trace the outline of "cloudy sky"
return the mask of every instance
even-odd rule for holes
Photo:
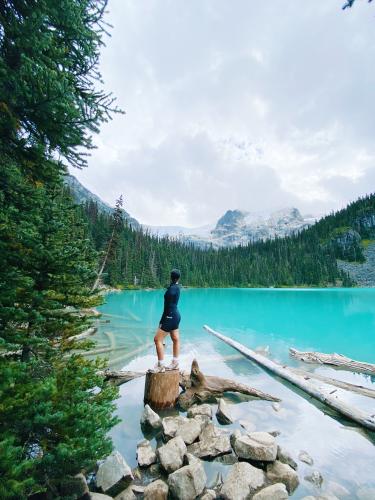
[[[118,115],[102,128],[87,169],[71,171],[86,186],[110,204],[123,192],[126,210],[144,224],[198,226],[216,221],[227,209],[239,208],[250,211],[268,211],[294,205],[305,213],[319,214],[341,207],[357,197],[375,190],[374,98],[375,94],[375,5],[358,0],[352,9],[340,10],[344,0],[109,0],[107,19],[114,27],[102,53],[101,69],[106,89],[113,91],[126,115]]]

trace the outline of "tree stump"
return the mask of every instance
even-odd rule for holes
[[[179,385],[180,375],[179,370],[167,370],[169,371],[155,373],[149,370],[146,374],[144,397],[144,403],[149,404],[152,409],[162,409],[174,407],[179,395]]]

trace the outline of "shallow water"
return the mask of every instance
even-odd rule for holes
[[[375,289],[367,289],[183,289],[180,301],[182,319],[180,327],[182,344],[181,362],[182,368],[189,369],[192,359],[196,357],[203,372],[235,379],[282,398],[281,411],[274,411],[271,403],[232,396],[227,399],[234,404],[233,413],[236,418],[253,422],[258,430],[279,430],[278,443],[289,451],[296,460],[300,450],[306,450],[313,458],[315,464],[311,467],[297,460],[301,484],[292,497],[297,499],[309,494],[317,494],[333,490],[333,481],[348,489],[350,494],[347,498],[361,498],[356,494],[360,488],[375,488],[374,468],[375,464],[375,435],[338,416],[300,391],[272,376],[202,329],[202,325],[206,324],[252,348],[269,345],[272,359],[362,385],[375,388],[375,384],[371,377],[329,368],[303,364],[289,358],[288,347],[294,347],[300,350],[317,350],[323,352],[339,352],[355,359],[375,363]],[[109,357],[111,367],[142,371],[156,363],[152,339],[162,311],[163,290],[151,291],[129,291],[108,294],[104,305],[98,308],[104,315],[98,321],[99,330],[96,336],[100,347],[116,347]],[[138,424],[141,414],[144,382],[142,378],[123,385],[118,403],[118,414],[123,420],[112,432],[115,445],[132,466],[136,465],[136,443],[144,437]],[[375,412],[375,400],[354,395],[338,389],[338,396],[367,411]],[[210,483],[219,471],[225,476],[229,467],[218,462],[207,462],[206,469]],[[314,470],[320,471],[324,478],[322,489],[317,489],[303,478]],[[239,428],[238,421],[227,428]],[[166,347],[170,355],[171,345],[169,340]]]

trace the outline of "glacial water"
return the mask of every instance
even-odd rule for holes
[[[274,360],[375,389],[375,380],[363,374],[355,374],[325,366],[308,365],[289,358],[288,347],[325,352],[338,352],[355,359],[375,363],[375,289],[182,289],[179,308],[182,318],[180,326],[182,346],[181,367],[188,370],[195,357],[205,373],[232,378],[277,396],[282,400],[279,411],[275,411],[270,402],[251,400],[246,397],[228,396],[228,401],[233,404],[233,414],[237,420],[229,429],[239,428],[238,420],[243,419],[252,422],[257,430],[277,430],[281,433],[277,440],[297,460],[300,485],[292,498],[331,493],[340,498],[375,498],[375,435],[360,428],[288,384],[267,373],[232,349],[204,331],[202,326],[206,324],[251,348],[270,346],[270,357]],[[98,348],[115,348],[107,355],[111,367],[142,371],[154,365],[155,357],[152,340],[162,311],[164,290],[109,292],[105,303],[97,309],[104,314],[98,321]],[[144,379],[140,378],[123,385],[118,403],[118,413],[123,421],[112,430],[113,442],[131,466],[136,466],[136,444],[143,436],[139,423],[143,402]],[[371,413],[375,413],[375,400],[355,395],[337,388],[338,397]],[[225,476],[230,467],[219,460],[205,464],[209,483],[214,480],[218,472]],[[320,489],[303,478],[316,470],[325,478]],[[300,450],[306,450],[314,459],[313,467],[307,465],[297,459]],[[167,340],[167,353],[171,355],[171,342]],[[346,497],[340,487],[344,487],[348,493]]]

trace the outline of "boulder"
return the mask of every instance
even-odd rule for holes
[[[230,407],[223,398],[220,398],[216,415],[218,422],[222,424],[223,425],[227,425],[233,423],[233,418],[231,414],[231,410]]]
[[[298,466],[294,459],[291,456],[289,452],[279,446],[278,445],[277,452],[277,460],[288,465],[294,469],[295,470],[296,470]]]
[[[307,464],[308,465],[313,465],[314,462],[312,458],[306,451],[302,450],[301,450],[298,456],[298,459],[303,462]]]
[[[94,492],[90,492],[90,496],[91,500],[113,500],[113,498],[107,495],[99,493]]]
[[[219,429],[212,424],[208,424],[203,430],[200,436],[199,441],[189,446],[188,451],[194,455],[201,458],[209,458],[232,452],[229,435]]]
[[[134,492],[133,491],[131,486],[129,486],[123,491],[117,495],[114,499],[115,500],[136,500],[136,496]]]
[[[98,470],[96,474],[96,483],[97,487],[102,489],[104,492],[108,490],[113,486],[117,484],[120,480],[125,479],[133,479],[133,475],[130,468],[122,456],[118,451],[114,451],[99,465]]]
[[[141,426],[148,428],[146,427],[148,427],[156,430],[161,428],[162,422],[160,416],[147,404],[146,404],[143,411],[141,418]]]
[[[260,461],[272,461],[276,460],[277,452],[277,445],[274,437],[265,432],[253,432],[237,437],[234,442],[234,451],[239,458]]]
[[[178,429],[186,422],[189,420],[185,417],[178,415],[179,416],[175,416],[165,417],[162,421],[163,434],[166,440],[170,439],[176,436]]]
[[[323,477],[320,472],[315,470],[311,474],[304,477],[304,479],[308,481],[318,488],[320,488],[323,482]]]
[[[198,422],[201,426],[201,429],[203,429],[207,424],[211,422],[212,417],[208,417],[207,415],[196,415],[194,418],[194,420]]]
[[[289,493],[292,494],[299,485],[299,480],[298,475],[295,470],[288,465],[281,462],[277,460],[273,463],[267,466],[267,476],[270,481],[274,483],[284,483]]]
[[[265,485],[265,476],[263,471],[254,467],[246,462],[240,462],[233,465],[222,486],[220,492],[221,496],[227,500],[246,500],[257,490]]]
[[[235,429],[233,433],[230,436],[230,442],[233,449],[234,449],[236,440],[242,436],[242,434],[240,430],[239,429]]]
[[[169,489],[167,484],[163,481],[159,479],[159,480],[154,481],[148,485],[146,487],[144,491],[144,500],[167,500],[168,496],[168,493]]]
[[[198,459],[190,464],[179,469],[168,476],[168,483],[172,497],[181,500],[193,500],[202,493],[205,487],[207,478],[204,469],[202,462]]]
[[[286,487],[283,483],[277,483],[262,489],[257,493],[253,496],[253,500],[287,500],[289,496]]]
[[[179,435],[169,441],[163,446],[157,449],[157,454],[159,458],[161,464],[164,469],[167,473],[171,473],[182,467],[185,455],[187,451],[186,446],[183,440]]]
[[[140,467],[146,467],[156,462],[157,459],[156,454],[150,443],[151,442],[146,439],[137,444],[137,460]]]
[[[197,439],[201,432],[202,427],[200,422],[193,418],[189,418],[184,422],[177,428],[176,436],[181,436],[186,444],[192,444]]]
[[[207,404],[203,404],[199,405],[194,405],[190,407],[187,413],[187,417],[190,418],[194,418],[199,415],[207,416],[210,419],[212,419],[212,409],[211,405]]]
[[[211,489],[207,489],[203,495],[201,496],[201,500],[212,500],[216,499],[217,496],[215,490]]]

